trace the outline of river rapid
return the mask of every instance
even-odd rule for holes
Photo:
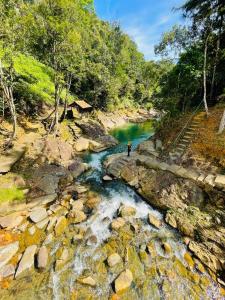
[[[132,300],[149,299],[219,299],[218,287],[204,270],[196,267],[200,262],[196,261],[195,268],[192,264],[193,260],[189,262],[184,258],[187,250],[180,235],[166,225],[163,221],[163,215],[148,204],[132,189],[120,180],[104,183],[102,179],[104,174],[103,162],[109,155],[126,151],[126,145],[130,140],[133,151],[139,143],[151,137],[155,133],[151,121],[140,124],[131,124],[115,129],[110,133],[120,141],[118,145],[106,151],[96,154],[88,153],[83,156],[84,161],[91,166],[91,170],[80,177],[80,183],[88,185],[91,190],[98,193],[101,197],[101,201],[95,214],[90,217],[87,222],[82,224],[82,228],[87,232],[86,239],[77,245],[72,263],[64,267],[60,272],[52,274],[53,292],[54,299],[58,300],[65,299],[65,294],[73,293],[75,299],[128,299]],[[129,225],[119,232],[115,232],[110,229],[110,224],[118,215],[118,211],[121,205],[130,206],[136,209],[136,215],[128,220]],[[117,298],[114,294],[114,281],[125,268],[129,268],[133,272],[134,281],[131,287]],[[122,263],[110,269],[106,261],[108,254],[119,253],[122,258]],[[91,276],[97,281],[96,287],[84,286],[76,282],[79,276]],[[159,230],[148,224],[148,213],[153,215],[163,222]],[[162,243],[166,243],[172,248],[168,251],[163,250]],[[96,237],[93,243],[87,243],[88,237]]]

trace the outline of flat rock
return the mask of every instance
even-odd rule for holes
[[[7,228],[8,230],[13,229],[17,227],[23,222],[24,218],[23,216],[19,215],[17,214],[19,213],[14,213],[9,215],[8,215],[0,218],[0,226],[3,228]]]
[[[136,213],[136,209],[134,207],[130,206],[122,205],[119,210],[119,215],[122,217],[127,217],[134,216]]]
[[[85,221],[87,218],[86,214],[82,211],[76,210],[78,211],[73,211],[70,213],[70,217],[72,217],[72,223],[77,224]]]
[[[125,271],[121,273],[115,281],[115,289],[116,293],[120,293],[126,290],[131,286],[133,279],[133,277],[132,272],[128,269],[125,270]]]
[[[107,260],[109,266],[112,267],[121,262],[122,260],[119,254],[117,253],[113,253],[115,254],[110,255]]]
[[[96,285],[96,282],[92,277],[88,276],[89,277],[79,278],[77,280],[79,283],[93,287],[97,286]]]
[[[17,240],[16,242],[9,244],[5,246],[0,247],[0,269],[8,263],[12,257],[16,254],[19,249],[19,243]]]
[[[62,234],[65,230],[67,226],[67,218],[66,220],[65,216],[62,216],[58,218],[55,226],[55,232],[56,236],[58,236]]]
[[[47,228],[48,233],[50,231],[54,228],[54,224],[55,225],[57,221],[57,217],[55,216],[49,218],[49,222]]]
[[[111,224],[111,228],[115,230],[118,230],[125,225],[126,222],[125,221],[123,218],[118,218],[114,220],[113,220]]]
[[[6,154],[8,155],[1,155],[0,158],[0,173],[5,173],[9,172],[14,164],[21,159],[21,158],[24,154],[26,150],[26,149],[25,145],[20,145],[22,146],[17,146],[15,147]]]
[[[5,278],[11,276],[15,274],[15,267],[11,264],[10,264],[3,266],[0,270],[0,278]]]
[[[22,273],[27,270],[31,269],[34,265],[34,256],[36,252],[37,248],[37,246],[36,245],[32,245],[27,248],[26,249],[19,264],[18,268],[15,275],[16,278]]]
[[[47,226],[49,222],[49,218],[47,218],[37,223],[36,224],[37,228],[41,229],[45,229]]]
[[[225,175],[218,175],[217,177],[216,175],[215,181],[215,185],[219,187],[225,188]]]
[[[161,220],[160,220],[152,214],[149,214],[148,217],[149,223],[155,227],[159,229],[162,225],[162,224]]]
[[[108,176],[110,175],[106,175],[102,178],[104,179],[102,180],[107,182],[108,181],[112,181],[113,180],[112,177]]]
[[[48,261],[48,250],[46,246],[42,246],[39,251],[37,257],[37,265],[39,269],[45,269],[47,267]]]
[[[84,205],[82,200],[76,200],[78,201],[74,201],[72,205],[72,210],[76,210],[81,211],[84,209]]]
[[[32,211],[29,216],[31,220],[35,223],[37,223],[47,218],[48,216],[47,212],[45,208],[39,207],[41,208],[37,208]]]

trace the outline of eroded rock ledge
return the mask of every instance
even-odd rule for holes
[[[225,276],[225,229],[224,225],[225,215],[224,209],[225,197],[225,175],[220,175],[204,174],[199,171],[184,168],[177,165],[171,165],[161,162],[157,158],[157,154],[150,153],[140,154],[140,147],[138,152],[134,152],[129,159],[125,153],[110,156],[105,163],[107,169],[107,173],[111,176],[125,180],[129,185],[134,187],[147,201],[150,204],[165,212],[165,221],[171,226],[179,230],[185,237],[185,241],[189,248],[204,264],[212,272],[217,274],[219,283],[223,283]]]

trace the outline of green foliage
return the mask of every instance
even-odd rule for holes
[[[10,188],[0,188],[0,203],[6,202],[18,201],[22,201],[24,199],[24,195],[23,190],[19,189],[16,187],[12,187]]]

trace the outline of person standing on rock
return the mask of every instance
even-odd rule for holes
[[[128,142],[127,147],[128,153],[128,157],[130,157],[130,153],[132,148],[132,146],[131,142]]]

